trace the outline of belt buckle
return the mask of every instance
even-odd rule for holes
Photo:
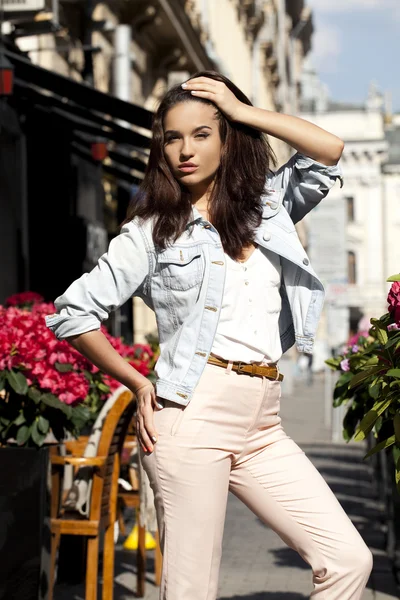
[[[244,363],[241,361],[240,360],[237,364],[237,374],[246,374],[246,372],[241,370],[242,369],[242,365],[246,365],[246,363]]]

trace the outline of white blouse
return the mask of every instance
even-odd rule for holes
[[[281,297],[279,292],[281,280],[281,267],[279,254],[256,248],[246,262],[235,261],[225,254],[227,265],[224,293],[218,327],[211,353],[216,356],[226,360],[239,361],[250,363],[255,362],[266,364],[276,363],[280,358],[282,354],[278,322],[281,308]]]

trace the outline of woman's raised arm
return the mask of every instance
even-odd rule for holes
[[[181,86],[196,96],[210,100],[232,121],[239,122],[282,140],[301,153],[327,166],[336,165],[340,158],[345,144],[340,138],[313,124],[301,118],[258,108],[241,102],[224,83],[205,77],[199,77],[187,81]]]

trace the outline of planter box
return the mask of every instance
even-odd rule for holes
[[[2,447],[0,451],[0,566],[1,575],[0,582],[0,600],[37,600],[46,598],[48,589],[48,572],[50,549],[50,531],[49,527],[50,511],[49,462],[49,447],[38,449],[11,447]]]

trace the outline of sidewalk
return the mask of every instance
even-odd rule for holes
[[[323,425],[323,402],[324,382],[322,376],[317,376],[311,387],[296,382],[292,396],[282,398],[281,414],[286,431],[303,449],[324,476],[374,554],[374,569],[362,600],[393,600],[400,597],[391,570],[389,561],[384,552],[384,532],[382,522],[382,510],[374,499],[369,466],[361,460],[365,453],[362,444],[330,444],[330,432]],[[265,526],[243,505],[231,494],[229,498],[223,545],[223,553],[220,577],[219,600],[307,600],[312,589],[310,568],[297,554],[286,546],[277,535]],[[119,544],[116,559],[115,600],[131,600],[136,597],[135,554],[124,551]],[[64,586],[56,586],[55,600],[80,600],[84,598],[83,586]],[[152,551],[149,554],[145,600],[158,600],[159,589],[154,586]]]

